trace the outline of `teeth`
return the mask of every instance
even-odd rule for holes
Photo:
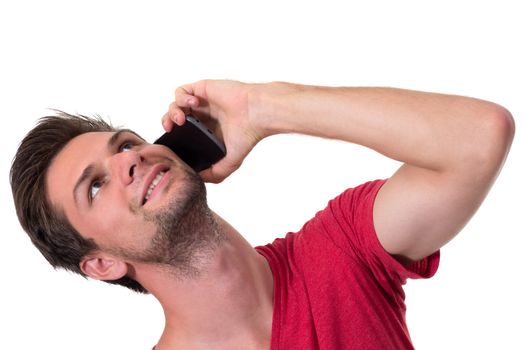
[[[156,185],[158,184],[165,172],[160,171],[158,174],[154,179],[150,185],[148,189],[145,197],[145,201],[147,201],[151,195],[152,192]]]

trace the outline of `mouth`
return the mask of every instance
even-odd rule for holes
[[[153,170],[147,177],[145,182],[146,186],[144,187],[142,205],[145,205],[150,198],[151,198],[154,193],[154,191],[157,186],[161,181],[164,176],[168,170],[163,166],[156,166]]]

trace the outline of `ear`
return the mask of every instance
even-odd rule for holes
[[[128,272],[128,267],[126,263],[111,256],[103,254],[95,254],[83,258],[80,263],[80,267],[84,274],[96,280],[116,280],[125,276]]]

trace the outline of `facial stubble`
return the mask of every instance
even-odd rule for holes
[[[144,212],[144,220],[154,224],[156,231],[149,245],[144,251],[133,254],[136,261],[154,264],[172,271],[178,278],[196,278],[205,268],[206,264],[211,258],[225,236],[220,229],[207,204],[206,188],[201,178],[195,173],[189,169],[184,169],[183,181],[176,181],[180,189],[174,192],[168,203],[163,207],[152,212]],[[167,187],[169,189],[174,183],[169,183]]]

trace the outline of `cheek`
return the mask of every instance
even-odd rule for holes
[[[141,250],[149,246],[151,240],[155,232],[155,227],[153,223],[145,221],[141,212],[133,212],[126,203],[122,206],[112,205],[99,208],[98,215],[92,220],[93,224],[97,231],[95,240],[101,245],[106,245],[126,249]]]
[[[91,208],[84,213],[78,213],[70,219],[73,225],[81,234],[85,238],[94,240],[96,244],[102,247],[120,245],[125,241],[125,232],[137,224],[136,220],[130,213],[127,207],[123,208],[115,203],[112,205],[99,201],[98,203],[94,203]]]
[[[73,226],[77,227],[84,237],[94,239],[97,244],[102,247],[107,247],[139,250],[148,247],[153,236],[156,230],[154,224],[145,220],[141,207],[134,207],[119,191],[113,192],[106,192],[94,202],[91,208],[83,215],[77,215]]]

